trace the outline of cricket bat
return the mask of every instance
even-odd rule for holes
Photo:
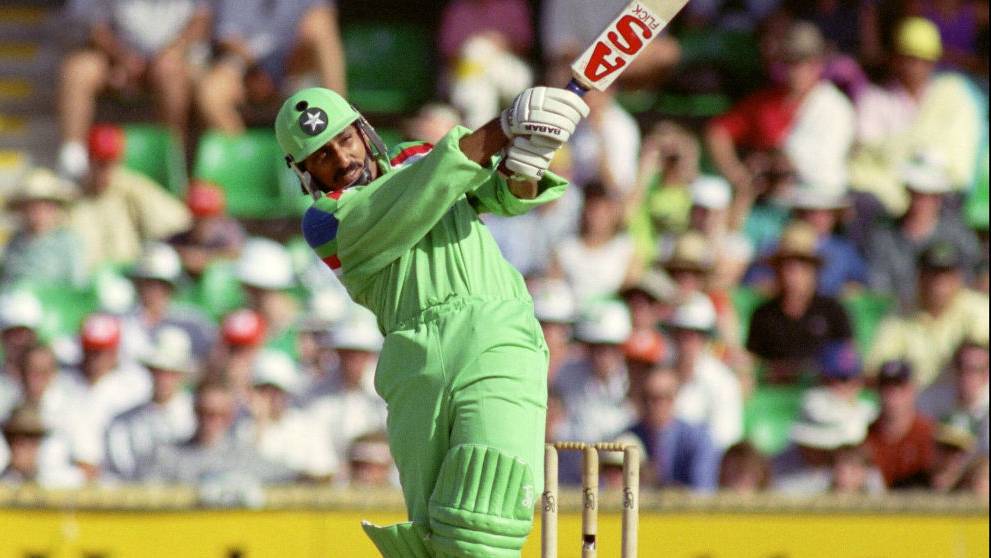
[[[687,4],[688,0],[634,0],[625,6],[615,19],[606,27],[595,41],[572,64],[572,78],[566,88],[581,96],[593,89],[602,91],[615,81],[618,77],[645,48],[647,44],[661,32],[681,9]]]

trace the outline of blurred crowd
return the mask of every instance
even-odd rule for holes
[[[644,455],[644,487],[699,491],[874,494],[903,489],[988,493],[988,2],[981,0],[692,0],[670,30],[654,41],[611,91],[587,94],[591,113],[552,166],[575,185],[563,198],[518,218],[483,217],[506,257],[526,277],[550,353],[547,439],[636,443]],[[161,121],[182,145],[193,146],[204,128],[238,136],[300,84],[318,84],[347,92],[339,6],[330,1],[71,0],[65,8],[66,27],[78,32],[56,79],[62,136],[55,168],[26,171],[6,200],[7,217],[15,224],[0,259],[0,483],[62,487],[98,483],[193,483],[220,491],[284,482],[397,484],[385,433],[385,407],[374,391],[374,367],[383,339],[373,316],[350,302],[331,271],[295,237],[278,236],[227,213],[225,187],[194,178],[179,196],[124,163],[127,136],[118,125],[93,122],[98,98],[150,93]],[[400,119],[405,138],[435,141],[454,125],[479,126],[495,116],[518,91],[535,83],[565,83],[571,62],[626,1],[525,0],[453,0],[445,4],[435,33],[437,100]],[[715,110],[674,113],[635,101],[664,94],[688,100],[725,99]],[[561,483],[579,483],[580,463],[563,454]],[[616,456],[603,457],[604,483],[621,483]]]

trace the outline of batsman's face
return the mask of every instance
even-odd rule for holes
[[[365,184],[377,177],[377,166],[373,164],[363,137],[355,126],[350,126],[303,161],[303,168],[311,174],[320,190],[339,191],[358,184]]]

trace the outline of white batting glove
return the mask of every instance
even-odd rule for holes
[[[535,180],[540,180],[549,166],[558,147],[536,143],[528,137],[516,137],[507,149],[504,161],[505,166],[512,174],[512,179]]]
[[[566,89],[543,87],[533,87],[525,90],[516,97],[510,107],[502,112],[500,119],[502,129],[508,138],[512,139],[523,136],[532,138],[538,143],[556,146],[558,147],[568,141],[580,120],[588,115],[589,109],[586,103],[576,94]]]

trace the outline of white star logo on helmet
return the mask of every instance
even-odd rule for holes
[[[317,135],[325,130],[327,126],[327,115],[322,109],[316,108],[312,108],[304,111],[300,116],[299,121],[301,127],[306,134],[313,136]]]

